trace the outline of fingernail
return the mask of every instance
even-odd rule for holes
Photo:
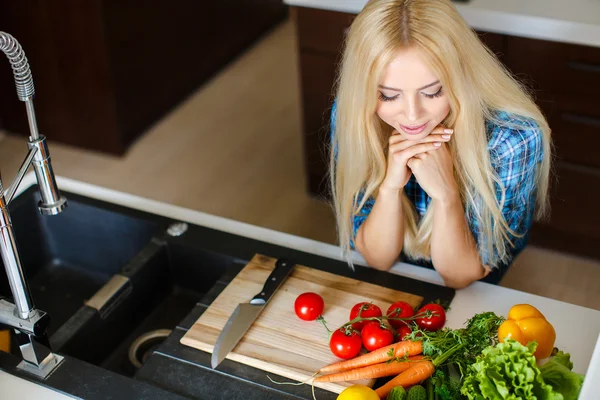
[[[451,135],[442,135],[442,138],[447,139],[451,138]]]
[[[451,133],[449,134],[453,133],[453,129],[452,129],[446,128],[448,129],[444,129],[444,133]]]
[[[432,144],[436,147],[440,147],[441,145],[441,143],[440,142],[436,142]]]

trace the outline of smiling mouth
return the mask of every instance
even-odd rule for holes
[[[428,121],[427,123],[421,125],[411,126],[400,125],[400,126],[404,132],[410,135],[413,135],[421,133],[426,127],[428,125]]]

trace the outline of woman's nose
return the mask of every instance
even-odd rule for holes
[[[421,113],[422,115],[422,110],[420,102],[418,99],[413,97],[414,98],[409,98],[407,99],[406,110],[406,115],[409,121],[418,121],[420,118]]]

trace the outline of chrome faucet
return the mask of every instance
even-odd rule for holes
[[[0,253],[8,278],[13,297],[14,304],[5,299],[0,299],[0,323],[13,327],[23,358],[18,367],[43,378],[47,377],[63,360],[62,356],[52,353],[46,331],[49,323],[49,314],[35,308],[29,290],[22,268],[8,206],[29,167],[33,164],[41,197],[38,207],[43,215],[55,215],[66,209],[67,201],[58,190],[50,160],[50,156],[45,137],[39,134],[33,104],[35,91],[32,77],[27,58],[20,45],[12,35],[0,31],[0,48],[8,58],[13,70],[19,100],[25,102],[30,132],[28,143],[29,151],[14,180],[5,192],[0,175]]]

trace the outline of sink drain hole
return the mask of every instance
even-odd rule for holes
[[[147,359],[160,344],[168,337],[172,330],[166,329],[160,329],[148,332],[141,335],[133,342],[129,349],[129,360],[136,368],[140,368],[145,363]]]

